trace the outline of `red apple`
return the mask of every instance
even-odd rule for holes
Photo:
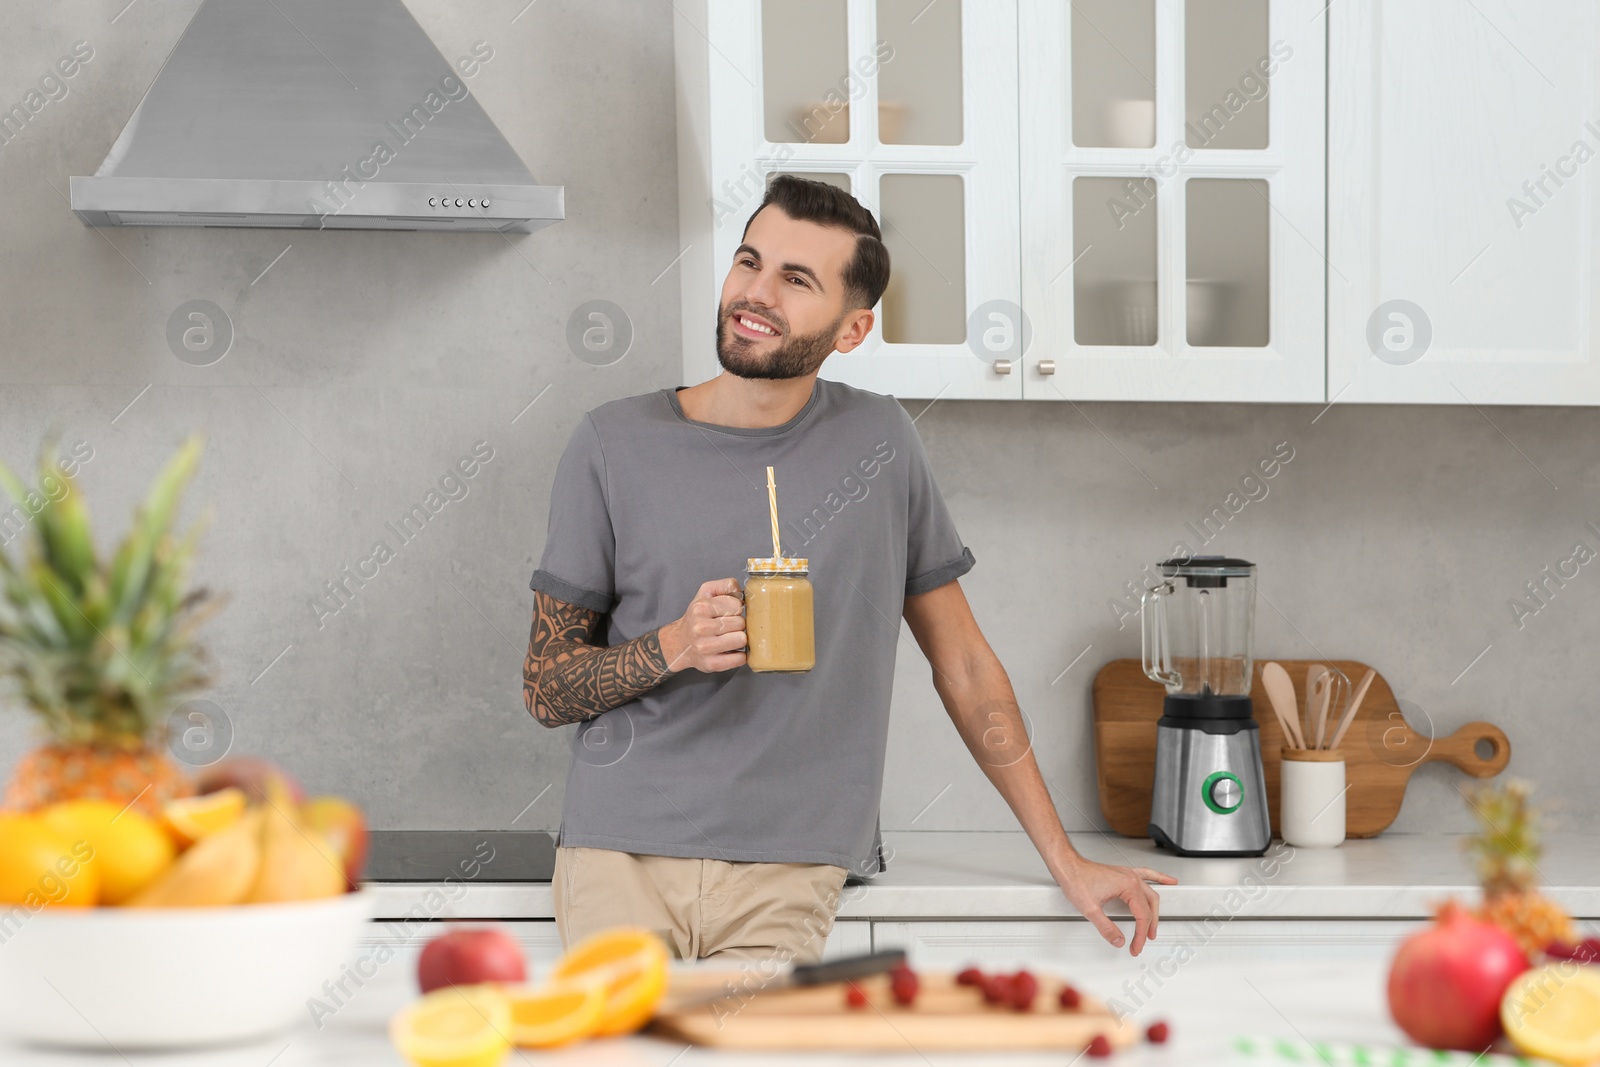
[[[489,982],[520,983],[526,981],[526,965],[520,948],[516,941],[503,931],[492,927],[471,927],[451,930],[433,939],[423,948],[418,965],[418,981],[421,992],[425,994],[441,987]]]
[[[294,803],[298,805],[305,798],[301,786],[287,771],[267,760],[256,757],[241,756],[227,758],[200,770],[195,777],[196,791],[202,795],[230,787],[240,788],[252,802],[261,802],[267,799],[267,782],[274,777],[282,782]]]
[[[308,799],[300,807],[301,818],[308,827],[321,833],[333,847],[343,863],[348,888],[353,892],[358,886],[368,854],[368,829],[362,811],[346,799],[335,796],[322,796]]]

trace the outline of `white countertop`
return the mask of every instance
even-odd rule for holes
[[[1237,918],[1427,918],[1437,900],[1477,890],[1463,851],[1464,835],[1386,834],[1324,850],[1292,849],[1277,841],[1266,856],[1253,859],[1205,859],[1178,857],[1159,850],[1149,841],[1093,832],[1073,834],[1074,846],[1094,861],[1153,867],[1178,877],[1180,884],[1161,888],[1163,918],[1201,918],[1220,906]],[[895,832],[884,835],[889,870],[864,885],[847,887],[838,915],[841,919],[874,920],[953,918],[1079,918],[1055,885],[1026,836],[1020,832]],[[460,882],[445,887],[428,883],[376,885],[379,918],[397,918],[426,902],[423,913],[439,918],[502,919],[549,919],[554,917],[549,883]],[[1600,918],[1600,835],[1549,834],[1540,868],[1550,896],[1579,918]]]
[[[1281,1066],[1316,1061],[1308,1043],[1337,1043],[1330,1063],[1401,1063],[1389,1054],[1359,1062],[1352,1052],[1337,1047],[1353,1043],[1372,1049],[1391,1049],[1406,1042],[1388,1018],[1383,995],[1386,960],[1249,967],[1200,955],[1177,971],[1134,1015],[1141,1025],[1163,1018],[1172,1026],[1172,1039],[1166,1046],[1139,1045],[1106,1061],[1124,1067],[1190,1067],[1217,1064]],[[410,967],[387,968],[318,1032],[308,1023],[267,1043],[181,1055],[46,1052],[0,1046],[0,1061],[11,1067],[269,1067],[399,1065],[403,1062],[387,1041],[384,1022],[413,996]],[[556,1052],[513,1054],[504,1062],[509,1067],[535,1063],[579,1067],[690,1067],[731,1064],[812,1067],[870,1064],[886,1067],[928,1067],[932,1064],[1058,1067],[1080,1061],[1077,1053],[940,1053],[908,1047],[904,1054],[719,1052],[643,1037],[589,1042]],[[1113,995],[1120,975],[1087,965],[1071,975],[1079,987],[1105,997]],[[1468,1067],[1474,1058],[1465,1054],[1441,1059],[1415,1050],[1407,1063]],[[1242,1055],[1235,1043],[1243,1036],[1267,1043],[1264,1055]],[[1474,1067],[1501,1067],[1496,1057],[1482,1057]]]

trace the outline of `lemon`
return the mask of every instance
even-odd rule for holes
[[[211,793],[169,801],[161,810],[162,822],[179,848],[185,848],[238,822],[245,812],[247,801],[245,793],[238,788],[230,787]]]
[[[84,799],[55,804],[42,810],[38,816],[44,824],[74,846],[86,845],[93,854],[87,865],[98,871],[101,903],[115,905],[122,903],[166,872],[175,860],[176,850],[171,839],[154,820],[132,807],[125,808],[111,801]]]
[[[511,1003],[497,986],[483,985],[445,987],[428,994],[392,1018],[389,1027],[390,1040],[407,1060],[418,1067],[494,1067],[504,1059],[511,1047],[512,1015]]]
[[[21,905],[31,908],[50,906],[69,907],[93,906],[98,902],[99,886],[98,873],[88,861],[92,854],[87,846],[64,837],[32,815],[0,814],[0,905]]]
[[[1593,968],[1566,961],[1529,970],[1514,979],[1501,1000],[1501,1022],[1508,1036],[1521,1052],[1575,1066],[1600,1062],[1600,974]]]
[[[512,1015],[511,1039],[516,1046],[527,1048],[548,1048],[566,1044],[594,1034],[603,1019],[608,1000],[608,986],[599,977],[560,980],[541,986],[508,986],[502,988],[511,1005]]]
[[[666,992],[668,976],[668,949],[657,934],[642,928],[620,927],[596,933],[574,945],[553,967],[551,980],[595,976],[607,985],[607,1000],[604,1013],[594,1032],[596,1036],[614,1036],[632,1032],[648,1021],[654,1009]]]

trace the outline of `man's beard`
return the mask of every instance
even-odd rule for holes
[[[748,379],[790,379],[809,375],[816,371],[834,350],[834,339],[843,319],[843,315],[831,325],[811,335],[783,335],[773,352],[757,355],[753,350],[758,342],[735,334],[730,322],[731,312],[746,309],[740,304],[719,315],[716,336],[717,355],[721,366],[731,374]]]

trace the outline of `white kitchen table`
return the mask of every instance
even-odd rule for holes
[[[1171,976],[1149,984],[1134,1015],[1142,1024],[1166,1018],[1173,1031],[1167,1046],[1141,1045],[1104,1061],[1112,1064],[1174,1067],[1213,1064],[1276,1065],[1316,1061],[1309,1043],[1335,1043],[1333,1063],[1355,1063],[1357,1057],[1339,1046],[1355,1043],[1387,1050],[1405,1046],[1404,1037],[1389,1020],[1382,996],[1386,959],[1271,968],[1207,959],[1203,950]],[[308,1021],[276,1040],[244,1047],[178,1055],[117,1054],[115,1050],[80,1053],[47,1052],[0,1045],[0,1062],[9,1067],[295,1067],[302,1065],[398,1065],[404,1063],[387,1041],[384,1021],[415,994],[410,966],[396,966],[384,969],[318,1031]],[[573,1067],[685,1067],[744,1064],[803,1067],[868,1063],[887,1067],[971,1064],[1062,1067],[1079,1059],[1078,1052],[1016,1053],[937,1053],[908,1047],[903,1054],[715,1052],[641,1036],[590,1042],[556,1052],[513,1052],[506,1064],[546,1064]],[[1121,974],[1086,966],[1070,976],[1082,989],[1103,997],[1115,995]],[[1373,1063],[1470,1064],[1470,1056],[1442,1060],[1415,1048],[1403,1061],[1387,1053]],[[1258,1039],[1260,1051],[1246,1054],[1235,1044],[1241,1037]],[[1495,1062],[1488,1057],[1477,1060],[1479,1067]]]
[[[1383,980],[1393,949],[1444,897],[1477,895],[1458,835],[1389,834],[1329,850],[1301,850],[1258,879],[1259,859],[1184,859],[1158,852],[1150,843],[1103,834],[1074,834],[1084,854],[1103,861],[1156,865],[1182,878],[1183,885],[1163,888],[1161,938],[1136,960],[1106,946],[1064,900],[1021,833],[922,833],[889,834],[895,852],[887,873],[848,893],[835,928],[835,954],[898,946],[908,948],[914,966],[927,969],[1026,962],[1037,972],[1062,974],[1101,999],[1120,998],[1142,1022],[1168,1018],[1175,1032],[1171,1045],[1119,1054],[1110,1062],[1123,1064],[1286,1063],[1282,1055],[1241,1055],[1230,1043],[1250,1034],[1294,1042],[1367,1042],[1392,1047],[1403,1044],[1383,1005]],[[291,1067],[303,1064],[401,1064],[383,1032],[386,1019],[414,996],[414,968],[420,945],[452,920],[495,920],[520,941],[537,980],[561,950],[552,921],[549,884],[496,883],[489,876],[475,882],[379,886],[377,917],[357,952],[371,958],[381,944],[394,954],[319,1030],[308,1015],[298,1028],[271,1043],[181,1056],[125,1056],[134,1067]],[[515,1053],[505,1062],[660,1067],[702,1064],[1069,1064],[1074,1055],[936,1054],[908,1048],[904,1055],[718,1053],[639,1037],[587,1044],[557,1053]],[[1600,836],[1554,833],[1540,866],[1551,894],[1590,927],[1600,914]],[[121,1066],[116,1051],[73,1055],[0,1046],[0,1067]]]

